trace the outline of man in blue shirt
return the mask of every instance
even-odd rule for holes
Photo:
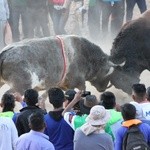
[[[55,150],[54,146],[53,145],[49,140],[49,137],[43,133],[45,128],[44,115],[42,113],[38,112],[31,114],[31,116],[29,118],[29,125],[31,129],[32,130],[28,133],[26,133],[20,136],[17,141],[16,144],[16,150],[28,150],[26,149],[31,150]]]
[[[49,136],[49,140],[54,144],[56,150],[73,150],[73,140],[74,132],[72,128],[69,125],[64,119],[62,115],[63,109],[63,102],[65,101],[65,97],[63,92],[61,89],[57,88],[50,88],[48,92],[49,101],[53,106],[53,111],[51,111],[47,114],[45,115],[45,119],[46,125],[45,134]]]
[[[150,142],[150,126],[148,124],[144,123],[143,123],[138,119],[136,119],[136,110],[135,106],[134,106],[131,104],[127,103],[125,104],[121,107],[121,111],[124,121],[122,124],[122,125],[118,130],[116,135],[115,144],[115,150],[122,150],[123,143],[123,139],[129,127],[131,127],[133,125],[139,125],[138,127],[143,134],[146,142],[149,144]]]

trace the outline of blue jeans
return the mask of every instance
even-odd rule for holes
[[[133,10],[136,3],[137,3],[137,4],[139,8],[141,13],[142,13],[147,10],[146,1],[144,0],[126,0],[126,6],[127,4],[126,11],[126,21],[128,21],[132,19],[133,14]]]

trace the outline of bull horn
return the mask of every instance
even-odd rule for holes
[[[105,77],[106,77],[110,75],[114,72],[114,67],[110,67],[110,68],[108,72]]]
[[[105,88],[107,89],[112,87],[112,84],[110,82],[109,85]]]
[[[120,64],[115,64],[111,61],[109,61],[109,64],[114,67],[121,66],[119,67],[123,67],[124,66],[126,62],[125,61]]]

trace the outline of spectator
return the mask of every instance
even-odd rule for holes
[[[52,22],[53,20],[53,24],[54,30],[56,35],[67,34],[67,32],[65,30],[65,26],[67,22],[69,16],[70,4],[70,0],[68,0],[66,3],[65,0],[49,0],[49,11],[51,16]]]
[[[70,7],[70,11],[71,9],[69,16],[70,14],[70,22],[71,26],[70,26],[71,28],[70,31],[71,29],[70,33],[73,34],[80,35],[81,37],[82,33],[82,28],[84,27],[85,13],[87,12],[88,8],[87,0],[71,0],[72,2]]]
[[[66,99],[64,103],[64,107],[68,107],[66,106],[73,100],[76,93],[77,92],[73,89],[70,89],[65,92],[65,97]]]
[[[101,35],[100,30],[101,29],[100,24],[101,17],[100,17],[102,13],[101,14],[102,8],[102,1],[100,0],[89,0],[88,16],[88,25],[89,35],[91,39],[95,42],[98,42],[99,43]]]
[[[150,141],[150,126],[147,124],[141,122],[140,120],[136,119],[135,120],[136,114],[136,110],[135,106],[134,106],[131,104],[125,103],[127,104],[125,104],[121,107],[121,111],[124,121],[121,127],[118,129],[115,142],[115,150],[122,150],[123,138],[125,134],[126,133],[128,128],[133,125],[138,125],[139,123],[139,128],[144,135],[146,142],[149,143]]]
[[[29,133],[26,133],[20,136],[17,141],[16,144],[16,150],[28,150],[26,149],[35,150],[54,150],[54,146],[53,145],[49,140],[48,136],[43,133],[45,128],[44,115],[42,113],[38,112],[34,113],[32,113],[29,117],[29,125],[31,129]]]
[[[6,117],[13,118],[14,114],[15,101],[15,97],[11,94],[6,93],[2,96],[1,105],[2,109],[2,113],[0,113],[0,118],[1,116]]]
[[[5,46],[4,35],[5,28],[7,21],[9,18],[9,10],[7,0],[0,0],[0,50]]]
[[[114,137],[116,135],[117,129],[121,126],[122,118],[121,112],[116,111],[115,106],[116,108],[116,99],[115,95],[111,92],[108,91],[103,93],[102,94],[100,98],[101,103],[105,108],[106,109],[108,110],[110,114],[110,118],[106,124],[105,130],[108,134],[109,128],[110,126],[113,133]]]
[[[97,106],[92,107],[90,111],[90,113],[86,119],[86,124],[85,124],[79,128],[75,131],[74,140],[74,150],[103,150],[101,149],[109,150],[113,150],[113,142],[110,136],[106,132],[105,134],[104,128],[106,123],[109,119],[110,115],[109,114],[105,109],[103,106],[95,105]]]
[[[148,100],[147,102],[146,95],[146,88],[144,84],[133,84],[132,89],[132,97],[135,102],[139,103],[143,111],[143,116],[148,120],[150,120],[150,103]]]
[[[48,0],[27,0],[27,3],[29,15],[29,35],[30,33],[29,37],[32,38],[36,36],[39,37],[46,37],[50,36],[50,33],[48,23],[49,23],[48,18]]]
[[[126,0],[126,22],[131,20],[133,15],[133,11],[135,4],[137,4],[139,8],[141,13],[145,12],[147,10],[146,1],[147,0]]]
[[[45,134],[49,136],[49,140],[53,143],[56,150],[73,150],[73,140],[74,132],[70,126],[67,123],[64,119],[62,115],[63,109],[63,103],[65,100],[65,96],[62,90],[58,88],[50,88],[48,92],[49,101],[53,106],[53,111],[51,111],[47,114],[45,115],[45,119],[46,125]]]
[[[17,129],[16,129],[15,125],[12,120],[12,119],[5,117],[0,117],[0,138],[1,136],[0,141],[0,150],[15,150],[15,143],[18,137]]]
[[[144,123],[148,123],[146,124],[150,125],[150,120],[145,119],[145,117],[143,115],[143,111],[139,103],[135,102],[130,102],[130,104],[134,105],[136,109],[136,117],[135,118],[140,120]]]
[[[27,1],[25,0],[8,0],[9,4],[9,7],[11,11],[9,12],[11,12],[10,17],[11,17],[9,21],[10,21],[10,25],[12,30],[12,34],[13,42],[15,42],[20,41],[23,37],[23,39],[28,38],[29,34],[29,30],[28,23],[29,22],[28,18],[27,5]],[[23,36],[21,39],[21,33],[19,28],[20,24],[20,20],[21,18],[22,28],[22,32]]]
[[[75,130],[80,127],[87,122],[85,121],[88,115],[89,114],[92,107],[98,104],[98,103],[97,99],[95,95],[87,95],[84,99],[80,97],[84,94],[80,91],[75,95],[75,96],[71,103],[67,106],[63,112],[64,118],[69,125]],[[114,138],[113,134],[111,130],[110,125],[108,125],[106,129],[105,127],[105,131],[111,135],[112,137],[113,138]],[[77,108],[76,109],[75,111],[77,112],[76,114],[71,112],[70,112],[73,107]]]
[[[80,90],[75,96],[71,103],[67,106],[63,112],[64,118],[66,121],[74,130],[81,126],[85,123],[85,120],[87,116],[90,112],[90,109],[97,104],[98,104],[98,102],[96,96],[92,95],[90,95],[86,96],[84,100],[81,97],[82,93]],[[72,107],[73,108],[75,108],[76,114],[71,112]]]
[[[108,37],[111,36],[111,40],[113,40],[119,32],[122,26],[124,18],[124,13],[125,5],[124,0],[102,0],[102,36],[104,40],[108,41]],[[110,34],[109,34],[108,30],[109,32],[109,19],[111,16],[110,25]]]
[[[40,112],[44,114],[45,112],[37,106],[36,105],[38,102],[38,92],[36,90],[32,89],[27,89],[24,94],[24,99],[27,105],[27,106],[21,109],[19,114],[16,120],[16,125],[18,132],[18,134],[19,136],[30,131],[29,125],[28,122],[28,117],[34,112]]]

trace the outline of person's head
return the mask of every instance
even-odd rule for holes
[[[96,105],[92,107],[90,111],[90,114],[87,116],[86,121],[88,123],[93,126],[104,126],[110,118],[110,114],[109,113],[103,106],[99,105]]]
[[[100,97],[100,101],[101,103],[105,108],[106,109],[111,109],[115,108],[116,104],[116,100],[115,95],[111,92],[107,91],[107,92],[102,93]]]
[[[2,112],[11,111],[13,111],[15,106],[15,98],[12,94],[6,93],[2,96],[1,102]]]
[[[58,108],[63,107],[63,103],[65,99],[65,96],[63,92],[60,88],[50,88],[48,91],[49,102],[53,105],[54,108]]]
[[[46,125],[45,126],[44,115],[40,112],[34,112],[36,113],[32,113],[29,117],[28,119],[29,123],[29,126],[32,130],[37,131],[43,131],[44,130]]]
[[[92,107],[98,104],[98,103],[97,99],[95,95],[87,95],[83,100],[79,101],[79,106],[81,114],[89,114]]]
[[[146,88],[144,84],[138,84],[140,83],[136,84],[133,84],[132,89],[132,96],[133,100],[140,103],[141,102],[145,100],[146,98]]]
[[[123,117],[123,118],[125,121],[133,119],[137,118],[136,117],[136,110],[135,106],[129,103],[127,103],[121,106],[121,113]]]
[[[76,91],[74,89],[70,89],[66,91],[65,94],[65,105],[64,103],[65,107],[73,100],[76,93]]]
[[[77,92],[73,89],[70,89],[66,91],[65,94],[66,99],[70,102],[73,100],[76,93]]]
[[[35,106],[38,102],[38,96],[39,96],[37,91],[33,89],[27,89],[24,93],[24,97],[25,101],[28,106]]]
[[[150,100],[150,88],[149,86],[146,90],[146,97],[149,102]]]

